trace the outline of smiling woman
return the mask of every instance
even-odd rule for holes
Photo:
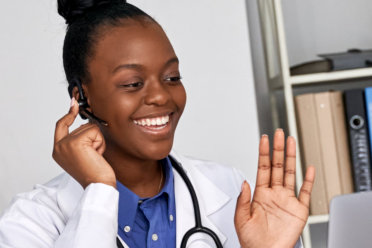
[[[7,247],[137,247],[181,247],[185,247],[186,243],[183,238],[193,226],[201,227],[201,223],[208,228],[190,237],[187,247],[214,247],[214,242],[220,247],[289,247],[300,246],[299,237],[308,217],[308,205],[314,177],[314,170],[310,167],[300,194],[297,199],[294,192],[295,172],[295,140],[289,136],[285,152],[285,136],[281,129],[275,133],[273,158],[271,164],[268,137],[264,135],[261,139],[257,181],[253,201],[250,186],[236,169],[211,162],[188,158],[172,151],[175,131],[186,104],[186,93],[182,83],[178,57],[162,27],[146,13],[123,0],[103,1],[58,0],[58,9],[68,25],[63,51],[64,65],[71,101],[70,111],[56,122],[54,141],[53,157],[65,172],[44,185],[39,185],[33,191],[20,195],[5,212],[0,221],[0,247]],[[88,118],[89,122],[70,132],[69,128],[79,113],[84,118]]]

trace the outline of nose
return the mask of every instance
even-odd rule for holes
[[[169,92],[166,87],[166,85],[159,80],[152,80],[152,81],[148,83],[145,98],[145,104],[150,105],[154,105],[161,106],[166,104],[171,98],[171,96]]]

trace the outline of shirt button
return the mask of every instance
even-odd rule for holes
[[[125,226],[124,229],[124,231],[128,233],[128,231],[129,233],[131,229],[130,226]]]
[[[173,215],[170,215],[169,217],[170,221],[173,221],[174,219]]]
[[[155,241],[159,240],[158,239],[158,235],[157,234],[153,234],[152,236],[152,240]]]

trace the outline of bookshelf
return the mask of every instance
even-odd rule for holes
[[[278,100],[275,93],[279,90],[283,92],[287,126],[289,135],[293,136],[298,140],[295,106],[294,105],[294,91],[296,87],[307,86],[320,86],[323,84],[343,80],[372,79],[372,68],[357,69],[323,73],[316,73],[292,76],[290,74],[290,69],[289,65],[282,8],[281,0],[257,0],[258,4],[263,42],[266,70],[270,99],[272,107],[273,125],[274,129],[280,127],[279,114],[277,107]],[[302,237],[305,248],[311,248],[311,236],[310,225],[323,223],[327,223],[329,219],[329,215],[310,215],[303,232]],[[298,150],[297,161],[296,178],[297,194],[303,182],[303,173],[301,163],[301,156],[298,141],[297,143],[297,152]]]

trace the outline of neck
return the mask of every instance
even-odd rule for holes
[[[155,160],[144,160],[131,156],[129,156],[122,151],[114,148],[114,147],[107,146],[106,150],[103,155],[113,169],[115,173],[117,180],[124,185],[129,189],[140,197],[145,198],[154,196],[159,193],[159,189],[163,186],[165,180],[165,176],[163,176],[162,167],[159,161]]]

